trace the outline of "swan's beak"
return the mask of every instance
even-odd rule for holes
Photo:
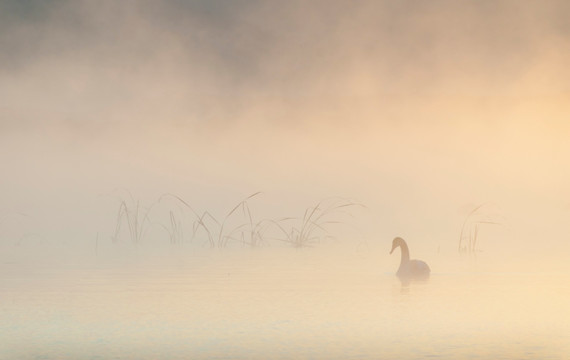
[[[390,252],[390,254],[392,254],[396,247],[397,246],[393,246]]]

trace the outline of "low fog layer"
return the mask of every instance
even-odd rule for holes
[[[420,249],[456,248],[463,221],[476,206],[489,202],[500,220],[500,230],[481,230],[480,248],[491,252],[495,243],[535,252],[536,243],[551,249],[567,249],[570,212],[570,152],[568,114],[570,107],[570,26],[567,20],[570,8],[566,1],[521,2],[517,1],[285,1],[30,1],[4,0],[0,2],[0,162],[3,166],[0,193],[0,240],[7,245],[31,234],[55,243],[92,241],[98,232],[107,241],[114,228],[118,204],[111,194],[118,188],[127,189],[145,205],[167,192],[176,194],[195,206],[222,216],[248,194],[264,191],[251,205],[258,213],[301,217],[305,208],[328,196],[339,196],[366,204],[368,211],[354,213],[363,238],[388,244],[395,235],[413,240]]]

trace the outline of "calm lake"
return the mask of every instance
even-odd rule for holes
[[[430,264],[433,273],[427,281],[403,284],[394,274],[399,262],[399,255],[388,256],[390,242],[383,247],[348,247],[344,249],[240,249],[230,250],[170,248],[157,251],[134,250],[113,255],[83,256],[26,256],[23,250],[1,257],[0,268],[0,359],[426,359],[567,359],[570,355],[570,274],[566,268],[549,267],[538,271],[535,266],[507,265],[482,253],[476,257],[450,252],[444,255],[434,252],[418,256]]]

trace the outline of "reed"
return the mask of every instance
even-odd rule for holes
[[[295,247],[308,247],[313,246],[325,239],[335,239],[328,229],[330,225],[337,224],[345,224],[345,222],[340,220],[340,217],[349,216],[353,216],[348,209],[356,207],[364,207],[364,205],[357,203],[337,198],[329,198],[331,199],[321,201],[314,206],[306,208],[302,217],[298,218],[286,217],[273,222],[285,237],[280,240],[288,243]]]
[[[141,206],[140,201],[135,199],[128,190],[124,190],[128,196],[127,198],[119,196],[119,200],[120,202],[116,218],[114,235],[113,233],[112,238],[113,242],[118,242],[124,225],[126,224],[128,235],[132,243],[137,245],[140,244],[145,235],[147,230],[151,223],[149,213],[154,204],[148,207]]]
[[[248,201],[262,193],[260,191],[250,195],[241,201],[230,210],[221,221],[217,220],[210,212],[206,211],[200,213],[193,208],[190,204],[180,197],[176,195],[168,193],[162,195],[159,201],[169,198],[173,198],[191,212],[193,218],[192,233],[192,238],[196,237],[200,230],[204,231],[207,237],[207,243],[212,247],[222,248],[227,247],[230,242],[238,242],[252,246],[258,246],[264,241],[260,231],[262,222],[254,222],[253,217]],[[229,225],[229,221],[240,215],[240,209],[242,214],[238,224],[233,226]],[[174,223],[171,216],[171,227],[174,233],[180,228],[179,223]]]
[[[187,202],[176,194],[166,193],[161,195],[158,201],[160,204],[170,198],[175,200],[177,204],[181,204],[185,209],[190,211],[193,217],[192,224],[192,234],[190,240],[194,240],[199,233],[200,229],[204,231],[207,237],[208,243],[212,246],[215,244],[214,235],[206,223],[209,218],[215,222],[218,222],[210,213],[206,211],[200,214]],[[173,236],[179,236],[183,242],[184,238],[182,230],[181,221],[176,221],[171,209],[170,211],[171,215],[170,217],[171,229],[168,231],[171,235],[171,241]],[[182,216],[185,216],[185,212],[181,208]]]
[[[119,241],[120,236],[126,233],[133,244],[139,244],[145,236],[151,225],[157,225],[165,231],[171,245],[180,244],[202,238],[205,244],[213,248],[225,248],[233,244],[252,247],[266,246],[275,241],[288,244],[294,247],[306,247],[313,246],[325,239],[334,239],[330,227],[336,224],[343,224],[342,217],[352,216],[350,209],[354,207],[363,207],[363,205],[338,198],[325,199],[314,206],[306,208],[302,217],[284,217],[276,219],[257,219],[250,205],[251,200],[259,196],[261,192],[254,193],[246,197],[234,206],[219,220],[208,211],[198,211],[180,196],[170,193],[163,194],[148,207],[144,207],[126,190],[127,196],[119,197],[120,202],[116,218],[114,234],[112,238],[114,242]],[[155,207],[152,216],[156,220],[151,220],[150,211]],[[192,229],[188,233],[183,230]]]
[[[458,246],[458,251],[461,253],[468,253],[473,254],[477,252],[477,245],[480,227],[483,225],[502,225],[501,217],[487,209],[492,203],[484,203],[477,206],[468,214],[463,223],[460,234]]]
[[[158,225],[164,229],[168,234],[171,244],[174,245],[179,244],[179,245],[184,243],[184,233],[182,223],[179,217],[176,216],[174,210],[169,210],[169,226],[166,226],[160,223]]]

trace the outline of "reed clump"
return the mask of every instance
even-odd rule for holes
[[[233,245],[256,247],[266,246],[276,242],[283,243],[296,247],[304,247],[313,246],[325,239],[335,239],[331,226],[343,224],[346,217],[352,216],[350,209],[364,205],[338,198],[330,198],[305,209],[302,217],[260,218],[256,217],[250,203],[262,193],[257,192],[245,197],[220,218],[216,218],[210,211],[198,211],[180,196],[169,193],[162,194],[158,200],[146,208],[127,191],[127,196],[120,197],[114,232],[112,238],[115,243],[122,236],[127,236],[133,244],[140,244],[148,233],[150,227],[157,226],[167,234],[170,244],[177,245],[199,241],[204,245],[214,248],[223,248]]]
[[[113,242],[118,242],[123,233],[123,225],[127,227],[126,231],[128,236],[133,244],[139,244],[142,240],[150,224],[149,214],[151,207],[145,207],[141,205],[139,200],[135,200],[131,193],[127,190],[124,190],[122,195],[117,196],[120,202],[115,223],[115,230],[112,236]]]
[[[322,201],[311,207],[306,208],[302,217],[297,218],[291,217],[283,218],[272,222],[282,233],[283,237],[277,239],[297,247],[304,247],[313,246],[325,239],[337,239],[330,230],[330,226],[344,224],[343,218],[352,216],[350,209],[356,207],[364,207],[361,204],[338,198],[331,198]]]
[[[461,253],[466,253],[473,254],[477,252],[477,246],[480,228],[483,226],[492,225],[502,225],[503,221],[501,216],[497,211],[492,203],[484,203],[477,206],[472,210],[468,214],[463,222],[460,234],[458,246],[458,251]]]
[[[211,247],[215,247],[220,248],[227,247],[230,242],[239,242],[245,245],[258,246],[262,244],[263,238],[261,231],[262,225],[265,220],[255,222],[249,205],[249,201],[260,194],[260,191],[245,198],[236,205],[225,215],[223,219],[219,220],[208,211],[198,212],[186,201],[180,197],[171,193],[164,194],[160,197],[159,202],[163,202],[168,199],[173,199],[186,210],[184,213],[190,216],[192,225],[191,240],[196,239],[201,233],[205,235],[207,244]],[[171,216],[171,233],[182,234],[177,230],[181,228],[180,223],[175,223]]]

